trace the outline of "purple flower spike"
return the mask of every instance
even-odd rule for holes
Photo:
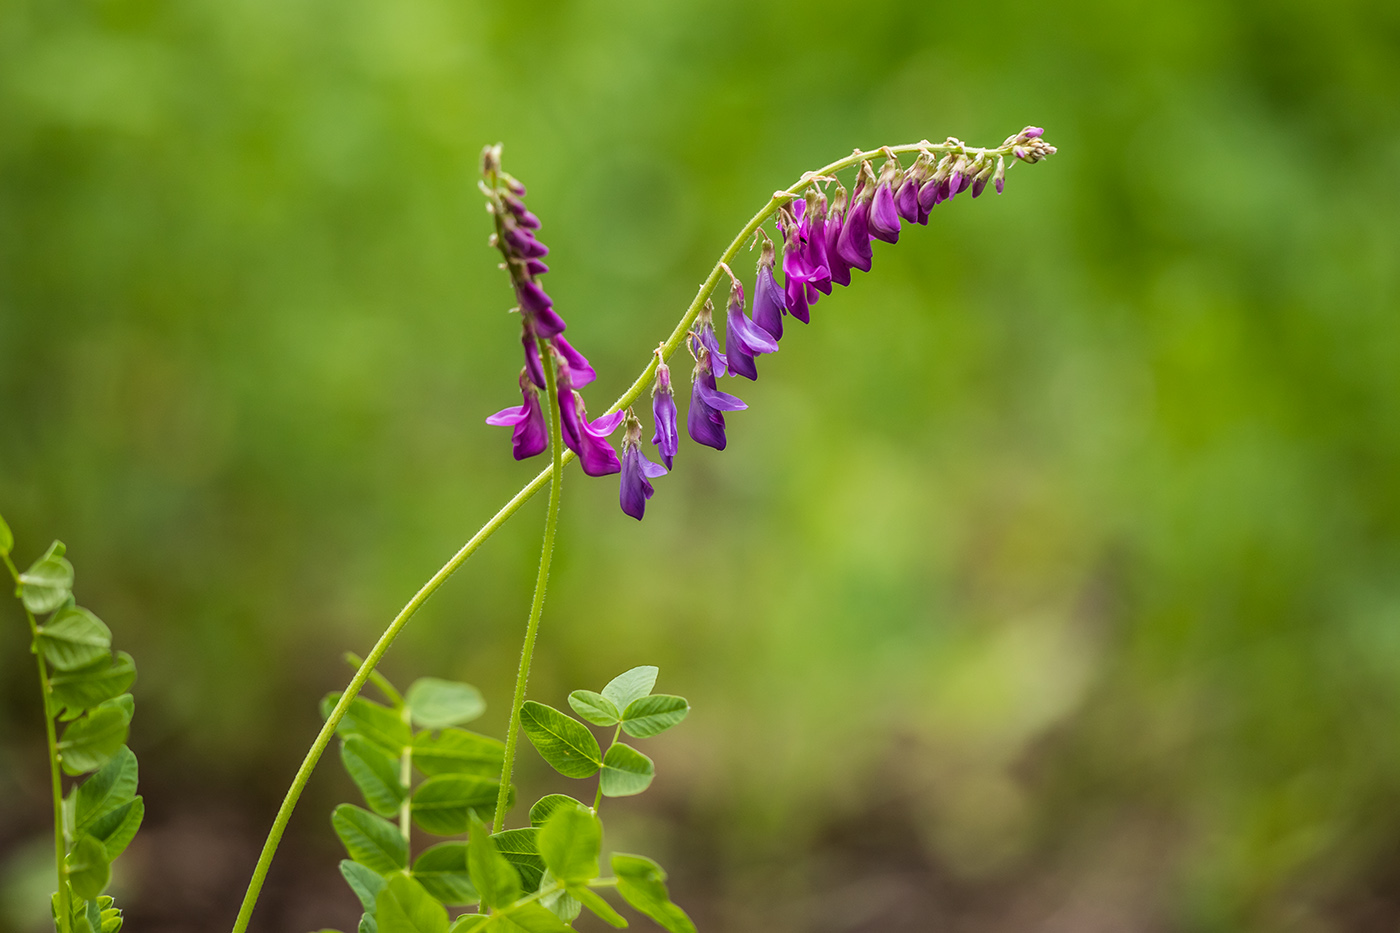
[[[708,351],[701,350],[692,377],[692,394],[687,420],[688,434],[698,443],[722,451],[727,444],[723,412],[743,410],[748,407],[741,399],[717,389]]]
[[[498,426],[513,426],[512,442],[515,459],[521,460],[541,454],[548,446],[548,434],[543,410],[539,402],[538,391],[531,382],[527,372],[522,370],[519,381],[524,403],[518,407],[507,408],[486,418],[486,424]]]
[[[734,277],[726,320],[726,355],[729,373],[756,380],[758,375],[754,356],[777,351],[778,345],[766,331],[759,327],[744,314],[744,294],[742,284]]]
[[[835,284],[849,287],[851,280],[851,265],[841,256],[838,248],[840,236],[844,228],[845,213],[847,194],[844,188],[838,185],[831,209],[827,217],[825,231],[826,253],[831,280]]]
[[[658,362],[655,384],[653,388],[653,412],[655,424],[655,433],[651,442],[657,446],[659,454],[668,470],[672,467],[674,457],[678,451],[677,409],[674,398],[669,367],[663,362]]]
[[[777,284],[773,274],[775,255],[773,243],[765,238],[758,264],[753,306],[753,321],[776,341],[780,339],[783,331],[782,316],[788,312],[784,294]]]
[[[596,377],[596,372],[586,358],[569,344],[567,340],[561,335],[556,335],[552,341],[553,345],[559,353],[569,370],[570,381],[573,387],[580,388],[592,382]]]
[[[868,220],[871,202],[869,198],[857,196],[856,202],[847,216],[837,242],[837,253],[850,267],[864,271],[870,271],[873,256],[871,248]]]
[[[623,512],[640,521],[644,516],[646,501],[652,496],[654,491],[649,479],[661,476],[667,472],[667,468],[648,459],[641,450],[641,424],[630,409],[627,410],[621,464],[620,491],[620,504]]]

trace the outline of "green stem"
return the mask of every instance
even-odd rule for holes
[[[405,605],[376,643],[335,706],[298,769],[278,811],[257,862],[231,933],[245,933],[273,857],[298,799],[345,712],[404,625],[442,584],[493,534],[577,455],[567,450],[530,481],[489,520]],[[808,174],[784,191],[776,192],[730,244],[702,284],[696,296],[658,354],[654,354],[636,380],[604,414],[615,412],[631,404],[647,389],[658,363],[666,360],[680,347],[691,324],[718,283],[724,264],[732,260],[746,241],[781,205],[801,195],[804,189],[817,181],[813,176],[828,175],[884,154],[885,149],[858,151]],[[922,142],[888,148],[895,153],[962,151],[971,154],[1008,155],[1011,146],[988,149]]]
[[[411,794],[406,796],[401,806],[399,815],[400,831],[405,843],[407,851],[411,854]],[[401,756],[400,771],[400,782],[405,791],[410,791],[412,784],[412,742],[405,746]],[[411,713],[407,706],[401,706],[400,711],[401,718],[410,731],[411,735]]]
[[[64,829],[62,780],[55,725],[50,712],[49,698],[51,690],[43,654],[36,649],[35,653],[42,696],[50,770],[54,825],[55,867],[59,904],[58,933],[69,933],[71,926],[71,897],[65,874],[66,841]],[[34,616],[26,605],[25,612],[34,644],[37,644],[38,626]],[[19,573],[8,554],[3,554],[4,562],[15,582],[19,585]]]
[[[539,347],[545,370],[552,460],[550,494],[538,573],[518,669],[507,732],[502,773],[493,822],[493,832],[500,832],[503,827],[514,764],[514,757],[520,726],[520,713],[524,700],[533,651],[547,588],[560,504],[563,449],[559,411],[555,362],[548,346],[540,339]]]
[[[595,815],[599,812],[602,798],[601,777],[601,772],[600,770],[597,789],[595,795],[595,801],[593,807]],[[608,749],[604,752],[604,758],[606,758],[606,751],[610,751],[612,746],[616,745],[621,729],[621,722],[616,728]]]

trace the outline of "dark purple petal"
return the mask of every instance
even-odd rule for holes
[[[871,235],[886,242],[893,243],[897,242],[900,230],[900,218],[896,207],[893,193],[889,184],[882,183],[877,186],[873,202],[869,210],[869,219],[868,228]]]
[[[697,393],[708,407],[717,411],[738,411],[747,409],[747,404],[737,397],[717,389],[713,374],[707,374],[695,381],[698,386]]]
[[[526,259],[535,258],[540,258],[548,254],[548,248],[537,240],[529,231],[519,228],[506,228],[505,233],[505,239],[514,252]]]
[[[765,329],[759,327],[736,306],[732,305],[728,308],[726,339],[731,353],[736,343],[742,344],[750,354],[763,354],[777,352],[778,344]]]
[[[642,467],[643,457],[640,448],[630,447],[624,451],[621,463],[620,491],[619,498],[622,512],[640,521],[644,515],[646,502],[653,494],[654,490]]]
[[[653,397],[653,412],[655,424],[655,433],[651,442],[657,446],[659,454],[667,468],[671,467],[678,448],[677,407],[669,387],[664,391],[658,391]]]
[[[974,199],[978,198],[985,188],[987,181],[987,176],[983,175],[979,175],[978,177],[974,178],[971,184],[971,195]]]
[[[998,175],[995,180],[995,189],[998,194],[1002,194],[1004,190],[1004,175]]]
[[[869,272],[872,262],[872,254],[868,224],[870,200],[859,199],[846,217],[837,241],[837,254],[853,268]],[[790,309],[792,295],[789,291]]]
[[[584,474],[595,477],[609,475],[620,471],[621,465],[617,454],[607,440],[585,433],[582,448],[578,453]]]
[[[804,323],[809,323],[810,319],[806,289],[806,284],[802,279],[787,275],[785,282],[785,295],[788,312],[796,319]]]
[[[537,229],[541,226],[538,218],[528,210],[521,199],[510,193],[502,195],[502,200],[521,226],[532,229]]]
[[[949,177],[947,184],[947,191],[945,199],[950,200],[966,187],[967,183],[967,178],[961,171],[955,170]]]
[[[523,327],[522,342],[525,353],[525,366],[530,382],[542,389],[547,385],[536,339],[529,326]]]
[[[571,389],[560,392],[561,432],[567,446],[577,454],[584,472],[590,476],[600,476],[618,472],[620,468],[620,462],[615,451],[605,438],[620,423],[622,413],[606,416],[590,424],[581,410],[579,397]]]
[[[895,205],[898,215],[908,222],[917,223],[920,219],[919,200],[918,202],[919,185],[913,172],[911,172],[902,183],[895,197]]]
[[[827,252],[825,230],[827,221],[816,222],[815,217],[806,242],[805,256],[806,264],[811,271],[809,283],[822,292],[829,295],[832,289],[832,277]]]
[[[919,194],[919,206],[925,217],[936,206],[948,198],[948,179],[940,180],[935,178],[925,183],[921,188]]]
[[[532,280],[524,280],[516,283],[517,298],[521,308],[532,315],[549,310],[553,304],[552,298],[546,293],[540,285]]]
[[[535,456],[548,448],[548,435],[543,410],[540,405],[537,391],[530,385],[528,378],[522,375],[521,384],[523,404],[518,407],[505,409],[488,417],[485,422],[491,425],[515,427],[512,436],[514,458],[520,460]]]
[[[825,235],[826,254],[832,283],[844,286],[849,286],[851,281],[851,265],[842,258],[838,249],[839,238],[843,228],[843,219],[838,213],[827,216]]]
[[[540,259],[528,259],[526,265],[526,269],[529,274],[535,276],[544,274],[549,271],[549,267]]]
[[[723,415],[707,406],[699,397],[698,392],[693,390],[691,402],[687,416],[687,425],[688,433],[695,442],[721,451],[725,449],[727,443]]]
[[[753,321],[776,341],[782,337],[782,316],[786,311],[786,302],[782,291],[776,283],[771,267],[764,265],[759,268],[754,291],[753,310]]]
[[[570,345],[562,335],[558,335],[553,338],[553,344],[563,358],[569,370],[570,385],[574,388],[580,388],[592,382],[596,377],[596,372],[585,357]]]

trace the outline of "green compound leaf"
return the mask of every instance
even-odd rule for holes
[[[105,702],[67,726],[57,746],[63,771],[71,776],[99,769],[123,748],[129,732],[130,713],[129,704],[122,699],[131,697],[127,694]]]
[[[501,855],[513,865],[520,877],[523,890],[532,892],[538,889],[546,867],[539,853],[537,837],[539,831],[534,828],[507,830],[493,834],[492,839]]]
[[[129,748],[122,746],[107,763],[91,777],[75,788],[71,795],[73,802],[73,833],[75,837],[84,834],[94,822],[135,799],[138,782],[138,765],[136,757]]]
[[[0,554],[8,555],[12,551],[14,542],[12,531],[4,519],[0,516]]]
[[[447,933],[449,923],[446,909],[424,889],[420,883],[405,875],[394,874],[377,897],[375,915],[379,933]]]
[[[580,717],[592,724],[605,727],[615,725],[621,717],[619,710],[609,699],[601,694],[585,690],[575,690],[568,697],[569,704]]]
[[[54,542],[47,554],[39,559],[20,575],[20,593],[23,604],[31,612],[37,615],[49,613],[61,607],[69,598],[74,579],[73,567],[63,556],[65,549],[61,542]]]
[[[537,827],[541,826],[546,822],[556,809],[562,806],[584,807],[582,803],[571,797],[561,794],[550,794],[542,798],[533,805],[529,812],[531,825]]]
[[[351,804],[341,804],[332,812],[332,825],[351,858],[383,876],[407,867],[407,845],[398,827],[378,816]]]
[[[378,894],[385,888],[386,881],[381,875],[363,864],[346,858],[339,863],[339,870],[345,880],[360,901],[366,913],[374,911]]]
[[[502,927],[503,930],[510,930],[514,933],[514,928],[522,929],[529,933],[573,933],[572,928],[549,910],[537,902],[528,902],[512,909],[506,919],[508,925]]]
[[[409,726],[396,711],[361,697],[356,697],[351,703],[337,728],[339,736],[361,735],[381,746],[393,757],[398,757],[411,743],[412,737]],[[323,718],[327,718],[341,694],[334,691],[322,699],[321,708]]]
[[[104,846],[108,862],[114,861],[126,848],[137,833],[144,817],[144,804],[142,796],[137,796],[132,800],[92,822],[89,831],[91,836],[99,840]]]
[[[594,891],[586,887],[569,888],[568,893],[578,900],[585,907],[605,922],[616,928],[624,928],[628,926],[627,920],[618,913],[610,904]]]
[[[362,916],[357,928],[358,933],[378,933],[378,927],[373,912],[367,910]]]
[[[36,642],[45,659],[57,669],[63,671],[72,671],[91,666],[110,655],[111,633],[107,626],[88,610],[73,606],[61,610],[46,624],[39,627]]]
[[[665,883],[666,873],[657,863],[647,857],[617,853],[612,856],[611,862],[614,873],[618,878],[618,891],[631,906],[655,921],[670,933],[696,933],[696,928],[685,912],[671,902]]]
[[[103,657],[92,665],[71,671],[56,671],[50,676],[51,704],[53,711],[66,721],[75,718],[88,709],[92,708],[129,690],[137,677],[133,658],[127,652],[119,652],[115,658]]]
[[[351,735],[344,739],[341,746],[341,757],[343,765],[363,795],[372,810],[382,816],[391,817],[395,815],[408,795],[408,791],[400,781],[400,764],[384,751],[383,747],[361,735]]]
[[[567,886],[577,886],[597,877],[599,873],[598,859],[602,837],[602,824],[594,814],[580,807],[561,807],[557,808],[538,832],[538,842],[540,854],[550,872]]]
[[[469,933],[478,929],[488,922],[488,916],[479,914],[463,914],[457,918],[449,929],[449,933]]]
[[[632,737],[644,738],[656,735],[681,722],[689,712],[690,707],[687,700],[679,696],[667,695],[651,695],[634,700],[626,709],[622,717],[622,730]]]
[[[99,922],[98,929],[101,933],[118,933],[123,924],[122,911],[114,906],[113,898],[106,896],[101,896],[94,902],[99,912],[98,918]]]
[[[475,774],[498,779],[503,767],[504,742],[464,730],[448,728],[435,737],[428,731],[420,732],[413,737],[413,763],[424,775],[433,776],[444,774]]]
[[[653,780],[655,771],[654,764],[647,756],[625,744],[619,742],[612,745],[605,756],[600,777],[600,787],[604,796],[613,797],[629,796],[643,792]]]
[[[468,857],[469,873],[481,897],[482,903],[489,908],[505,907],[519,897],[521,890],[519,875],[506,858],[499,853],[489,831],[479,818],[472,814],[468,847]]]
[[[65,873],[75,895],[82,900],[97,898],[110,880],[110,867],[103,844],[91,836],[86,835],[79,838],[65,860]]]
[[[481,898],[470,879],[467,861],[467,844],[463,842],[445,842],[425,850],[413,864],[412,874],[432,896],[448,906],[468,906],[478,902]]]
[[[654,666],[640,666],[627,671],[613,679],[602,691],[602,695],[611,701],[618,710],[625,710],[632,702],[649,694],[653,688],[658,675],[658,668]]]
[[[475,775],[442,775],[424,780],[413,793],[411,809],[414,822],[426,832],[446,836],[455,835],[468,831],[472,811],[493,812],[499,790],[499,781]]]
[[[414,723],[422,728],[437,729],[459,725],[480,717],[485,710],[486,704],[480,692],[474,686],[464,683],[424,677],[417,680],[411,685],[405,697],[405,701]]]
[[[601,765],[602,756],[597,740],[581,723],[550,707],[533,701],[526,701],[521,708],[521,724],[527,736],[545,761],[566,777],[585,778],[597,773]]]

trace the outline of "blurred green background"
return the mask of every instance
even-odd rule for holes
[[[365,650],[400,605],[540,464],[517,464],[484,415],[517,401],[518,330],[475,183],[479,147],[500,140],[553,249],[546,284],[601,376],[586,394],[598,412],[635,376],[729,238],[772,190],[851,149],[953,135],[986,146],[1033,122],[1061,154],[1011,173],[1005,196],[957,201],[876,254],[875,268],[792,328],[733,418],[723,455],[686,442],[640,526],[618,512],[616,480],[566,476],[559,552],[530,693],[546,703],[644,662],[695,706],[685,726],[648,744],[660,774],[647,796],[609,804],[609,846],[653,852],[672,872],[674,894],[706,931],[1396,931],[1400,918],[1400,5],[1375,2],[1000,3],[490,2],[483,0],[11,0],[0,6],[0,505],[28,561],[56,535],[68,543],[80,599],[107,621],[141,668],[133,733],[149,815],[115,885],[133,931],[226,930],[276,803],[317,726],[316,699],[349,678],[339,653]],[[543,497],[522,510],[415,618],[383,667],[400,682],[425,673],[474,681],[493,703],[481,729],[500,734],[537,559]],[[11,603],[0,631],[0,930],[28,933],[45,925],[47,802],[40,712],[21,617]],[[329,807],[355,793],[332,756],[312,780],[254,921],[259,930],[352,929],[359,909],[336,873]],[[525,795],[571,789],[527,755]]]

